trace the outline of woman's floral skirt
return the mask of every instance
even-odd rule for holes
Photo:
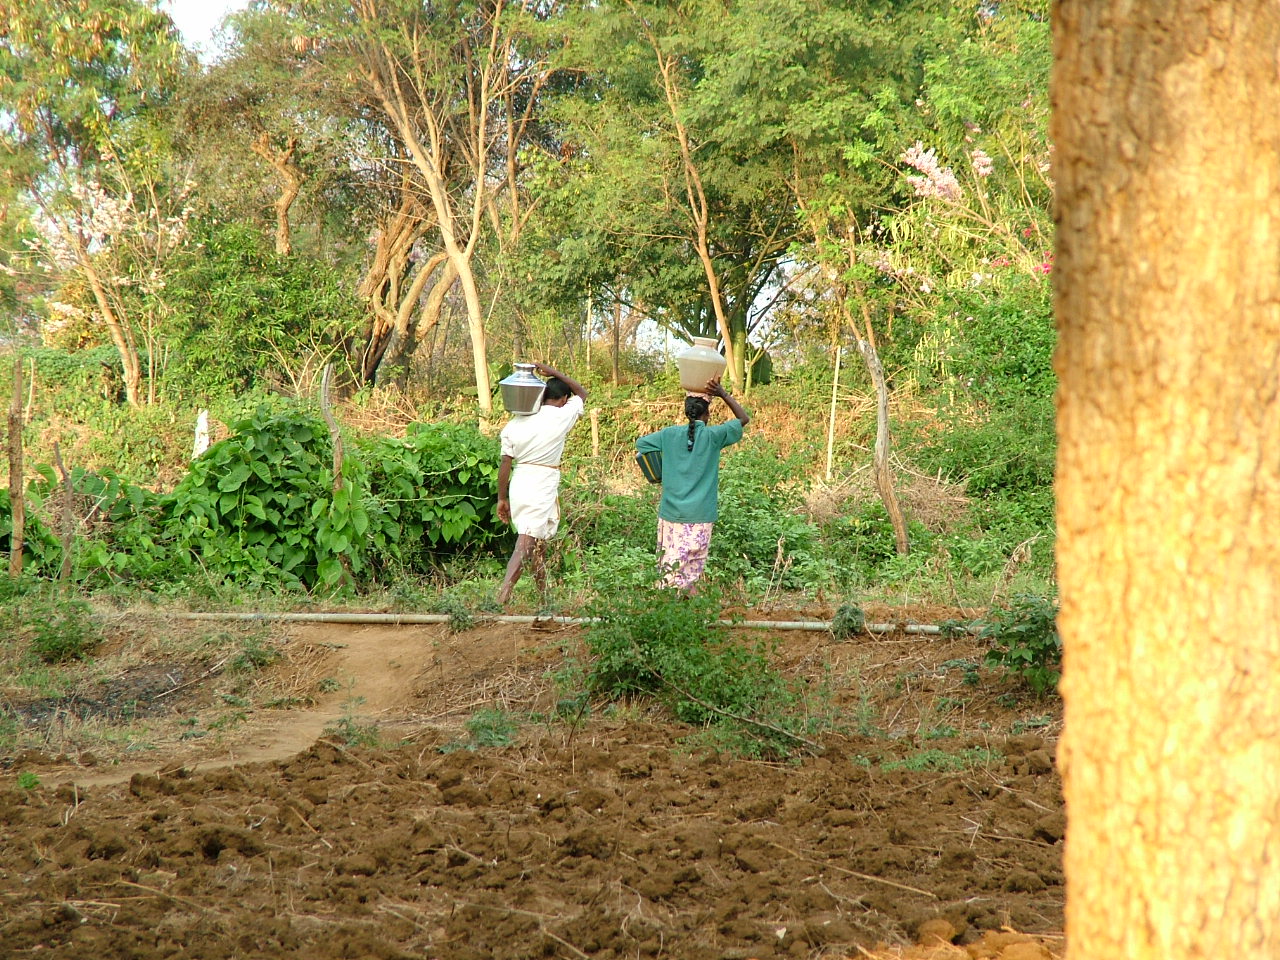
[[[714,523],[685,523],[671,522],[658,518],[658,545],[661,566],[665,573],[663,581],[666,586],[688,589],[701,578],[705,568]]]

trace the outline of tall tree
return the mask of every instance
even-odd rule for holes
[[[1280,954],[1280,668],[1280,163],[1280,6],[1268,0],[1130,0],[1124,3],[1063,0],[1055,6],[1053,95],[1058,244],[1054,271],[1059,328],[1058,566],[1062,603],[1066,729],[1061,750],[1067,806],[1067,933],[1072,956],[1140,960],[1175,957],[1272,957]]]
[[[153,108],[162,104],[172,83],[189,60],[168,17],[149,3],[127,0],[0,0],[0,101],[6,105],[7,120],[0,128],[3,151],[0,169],[37,209],[45,267],[84,283],[95,312],[121,357],[127,399],[134,404],[142,402],[142,367],[137,342],[140,335],[130,307],[131,289],[160,283],[159,266],[179,239],[183,202],[165,183],[167,150],[148,118]]]
[[[522,90],[521,104],[534,96],[553,68],[530,41],[532,21],[555,14],[555,5],[505,0],[454,0],[425,6],[408,0],[311,0],[298,8],[312,20],[320,53],[333,55],[334,77],[351,76],[365,89],[367,98],[400,143],[434,214],[433,224],[449,266],[461,287],[467,313],[476,387],[482,418],[492,414],[491,384],[487,358],[486,307],[473,259],[486,234],[494,196],[508,188],[514,154],[505,139],[521,130],[504,115],[514,102],[513,93]]]

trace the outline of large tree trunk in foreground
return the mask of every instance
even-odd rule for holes
[[[1280,957],[1280,336],[1280,5],[1271,0],[1130,0],[1062,0],[1055,9],[1054,129],[1060,229],[1055,275],[1059,331],[1058,545],[1067,730],[1061,748],[1067,806],[1067,938],[1072,959]]]

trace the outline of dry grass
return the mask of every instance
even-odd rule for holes
[[[92,753],[98,760],[112,761],[192,736],[194,731],[230,731],[253,709],[310,703],[323,676],[323,661],[329,652],[310,644],[291,645],[259,624],[222,624],[200,625],[161,615],[146,618],[98,609],[93,617],[103,636],[91,659],[54,665],[45,664],[18,638],[0,645],[0,758],[17,758],[27,751],[73,756]]]

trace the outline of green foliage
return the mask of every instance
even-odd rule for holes
[[[369,513],[350,484],[334,492],[331,446],[327,429],[318,419],[301,413],[272,414],[261,410],[251,418],[233,425],[234,435],[207,450],[174,490],[166,511],[167,532],[205,569],[241,582],[256,581],[298,588],[336,585],[344,575],[344,560],[357,572],[366,566],[362,546],[369,527]]]
[[[1011,599],[1007,607],[992,610],[979,636],[992,645],[985,658],[986,665],[1001,667],[1023,679],[1036,694],[1044,694],[1056,689],[1061,671],[1062,646],[1056,623],[1057,603],[1044,597],[1020,595]]]
[[[351,281],[326,264],[302,256],[282,257],[266,249],[261,231],[248,224],[206,224],[171,272],[166,289],[169,338],[175,348],[164,371],[165,392],[174,397],[209,397],[273,383],[304,389],[325,361],[340,354],[339,346],[355,334],[362,315],[350,288]]]
[[[167,530],[205,569],[241,582],[274,583],[291,588],[333,588],[342,582],[365,583],[380,570],[421,569],[437,551],[486,542],[499,529],[494,510],[496,479],[496,442],[471,429],[449,424],[420,424],[405,441],[381,437],[356,444],[356,455],[345,459],[342,488],[333,490],[332,449],[327,428],[317,418],[300,412],[271,413],[260,409],[252,418],[233,425],[236,434],[206,451],[176,488],[167,508]]]
[[[836,640],[848,640],[862,633],[866,626],[865,614],[861,607],[854,603],[845,603],[838,608],[832,620],[831,631]]]
[[[29,643],[31,651],[41,662],[52,664],[88,659],[103,638],[101,630],[93,619],[90,605],[81,598],[65,594],[53,587],[30,592],[6,612],[10,635],[25,638]]]
[[[377,510],[368,532],[370,550],[384,567],[394,558],[411,570],[425,570],[427,558],[443,551],[482,546],[506,531],[496,516],[497,475],[500,457],[498,438],[484,436],[472,427],[446,423],[414,423],[405,439],[381,437],[361,441],[358,446],[370,497]]]
[[[729,580],[742,580],[749,591],[761,591],[771,586],[777,589],[800,589],[825,578],[828,572],[822,561],[817,528],[806,519],[801,508],[802,487],[793,480],[801,472],[799,463],[779,458],[777,453],[758,441],[726,457],[720,468],[719,511],[708,560],[719,576]]]
[[[335,738],[345,747],[366,747],[375,748],[381,746],[382,740],[376,723],[360,720],[355,711],[365,702],[363,697],[354,697],[345,702],[342,716],[324,731],[325,735]]]
[[[914,754],[901,760],[886,761],[880,765],[885,770],[932,771],[937,772],[959,772],[989,765],[1000,760],[1000,755],[990,750],[981,748],[967,748],[953,754],[935,747]]]
[[[710,592],[690,597],[678,591],[653,587],[653,571],[642,581],[623,576],[599,594],[587,610],[594,619],[583,638],[592,657],[585,681],[591,693],[614,700],[640,695],[656,697],[683,723],[733,732],[733,741],[754,755],[788,755],[804,741],[801,734],[813,720],[805,713],[802,696],[769,666],[766,648],[758,644],[748,648],[713,631],[720,607]]]
[[[832,570],[837,584],[844,589],[882,582],[898,582],[912,573],[918,566],[921,557],[927,556],[933,536],[917,523],[908,522],[908,535],[914,552],[905,558],[898,555],[893,525],[882,503],[878,500],[863,502],[850,512],[835,516],[823,524],[821,531],[821,550]]]
[[[995,290],[974,289],[957,293],[944,305],[957,327],[958,335],[946,363],[946,373],[982,407],[1001,405],[1020,398],[1051,399],[1057,383],[1052,364],[1056,335],[1051,286],[1045,279],[1022,276],[1002,284]]]
[[[1052,487],[1056,446],[1053,401],[1056,379],[1051,365],[1056,336],[1048,283],[1028,280],[1002,290],[998,297],[972,295],[959,301],[955,309],[967,311],[947,369],[948,381],[969,398],[974,412],[959,407],[944,430],[924,439],[921,451],[924,469],[965,481],[968,493],[985,499],[1026,496]],[[1033,520],[1043,530],[1050,518],[1042,513]]]
[[[431,606],[434,612],[449,614],[449,629],[451,633],[460,633],[469,629],[475,624],[475,617],[471,610],[463,600],[455,595],[444,593],[439,596]]]
[[[506,710],[499,708],[487,708],[476,711],[465,722],[466,737],[452,740],[439,747],[441,753],[451,753],[460,750],[475,751],[486,748],[502,748],[514,744],[519,725],[515,718]]]
[[[87,532],[77,537],[73,545],[72,575],[78,582],[127,577],[133,580],[151,581],[173,577],[181,568],[172,555],[172,544],[165,540],[160,524],[166,498],[140,486],[128,482],[112,471],[93,472],[76,466],[69,473],[70,488],[76,513],[86,513],[93,519]],[[48,464],[38,464],[35,468],[41,477],[29,487],[32,498],[53,511],[66,494],[66,486]]]
[[[281,659],[281,653],[262,638],[252,636],[244,639],[241,643],[239,649],[228,663],[228,669],[234,673],[253,673]]]
[[[60,543],[37,514],[28,508],[24,516],[23,543],[23,571],[30,576],[48,577],[56,574],[60,566],[62,550]],[[13,529],[12,503],[8,490],[4,489],[0,491],[0,551],[7,559],[13,549],[12,539]]]
[[[513,744],[518,728],[518,724],[513,716],[506,710],[496,708],[476,711],[466,722],[465,726],[470,739],[471,749],[491,747],[505,747]]]
[[[20,790],[28,791],[33,790],[39,787],[41,782],[38,775],[30,771],[23,771],[18,775],[16,783]]]

